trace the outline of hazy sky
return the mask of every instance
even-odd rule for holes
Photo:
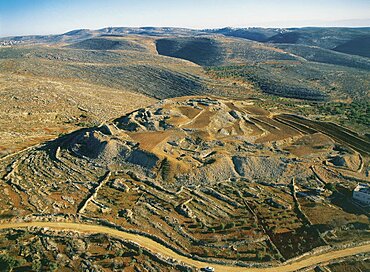
[[[109,26],[168,26],[198,28],[216,28],[228,26],[235,27],[261,26],[268,27],[332,26],[370,26],[370,0],[171,0],[58,0],[0,0],[0,36],[22,35],[29,34],[51,34],[62,33],[70,30],[82,28],[96,29]]]

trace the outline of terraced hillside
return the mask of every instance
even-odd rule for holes
[[[233,100],[205,97],[185,97],[164,100],[146,108],[140,109],[99,126],[82,129],[36,147],[1,160],[1,176],[5,182],[0,185],[0,198],[4,200],[1,216],[6,222],[10,218],[21,220],[53,220],[66,218],[79,222],[94,222],[124,229],[147,236],[182,254],[210,262],[215,261],[225,264],[249,265],[259,263],[277,264],[321,246],[360,242],[370,238],[367,230],[369,224],[368,213],[356,206],[350,201],[354,180],[366,180],[369,167],[369,139],[362,139],[366,149],[357,151],[351,142],[338,141],[336,132],[342,128],[333,126],[330,130],[324,131],[299,119],[289,119],[284,115],[268,112],[255,105],[255,100]],[[360,137],[351,132],[352,137]]]

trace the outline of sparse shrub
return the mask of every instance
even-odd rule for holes
[[[234,228],[236,224],[234,223],[236,222],[231,222],[227,224],[226,227],[227,229]]]
[[[256,258],[258,260],[262,260],[264,256],[262,255],[264,255],[263,252],[259,251],[257,251]]]
[[[144,253],[143,252],[142,248],[138,248],[137,253],[138,256],[140,256]]]
[[[204,228],[204,224],[200,221],[199,220],[198,227],[198,228],[203,229]]]
[[[48,267],[49,267],[49,271],[52,272],[57,271],[58,269],[58,264],[55,262],[49,262]]]
[[[214,233],[215,233],[215,228],[210,227],[209,229],[208,227],[208,231]]]
[[[32,263],[32,270],[36,271],[40,271],[42,266],[41,261],[39,260],[33,260]]]
[[[19,261],[13,257],[6,254],[2,254],[4,255],[0,255],[0,270],[3,271],[13,271],[14,268],[19,265]]]
[[[268,262],[272,260],[272,256],[270,254],[266,254],[263,259],[263,260]]]

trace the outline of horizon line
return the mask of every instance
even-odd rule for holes
[[[164,28],[181,29],[196,30],[200,31],[205,30],[216,30],[229,28],[232,29],[247,29],[251,28],[262,29],[292,29],[315,28],[346,28],[350,29],[359,28],[370,28],[370,25],[365,26],[315,26],[311,25],[301,26],[277,27],[271,26],[228,26],[209,28],[184,27],[180,26],[156,26],[145,25],[141,26],[108,26],[96,28],[76,28],[62,32],[58,33],[40,34],[27,34],[4,36],[0,36],[1,39],[6,38],[18,37],[37,36],[47,36],[62,35],[74,31],[79,30],[83,30],[98,31],[103,29],[112,28],[131,28],[135,29],[146,28]]]

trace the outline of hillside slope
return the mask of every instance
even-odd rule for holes
[[[328,49],[333,49],[354,39],[362,37],[370,34],[370,28],[333,28],[308,27],[304,28],[287,29],[287,31],[277,34],[271,37],[266,41],[273,43],[278,43],[301,44],[311,46],[315,46]]]
[[[148,50],[147,49],[146,47],[136,42],[132,41],[114,38],[90,38],[92,39],[88,39],[75,43],[74,43],[68,46],[70,48],[90,50],[124,50],[139,51],[143,52]]]
[[[366,58],[344,54],[325,49],[310,46],[282,44],[276,45],[258,43],[241,39],[227,38],[220,36],[209,36],[207,37],[187,37],[159,39],[156,44],[159,54],[185,59],[206,67],[211,71],[215,72],[216,78],[241,78],[246,82],[252,83],[258,89],[266,93],[286,97],[313,100],[317,100],[358,98],[369,95],[368,84],[370,80],[370,61]]]
[[[340,52],[367,57],[370,57],[370,35],[354,39],[349,41],[334,48],[333,50]]]
[[[43,47],[23,48],[20,47],[16,48],[5,48],[0,50],[0,62],[2,63],[0,71],[5,72],[24,74],[39,76],[50,78],[71,79],[80,79],[90,83],[96,84],[112,88],[122,89],[144,94],[157,98],[164,98],[190,94],[199,94],[205,92],[207,88],[202,82],[204,74],[201,68],[191,63],[175,59],[167,58],[150,53],[130,51],[84,50],[61,48],[49,48]]]

